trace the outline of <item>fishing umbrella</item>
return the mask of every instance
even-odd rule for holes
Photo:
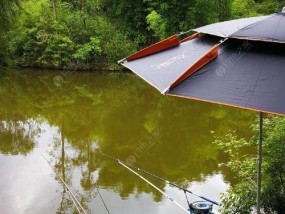
[[[148,47],[119,61],[119,63],[131,70],[161,92],[162,94],[186,98],[220,104],[253,110],[259,112],[260,124],[259,141],[258,162],[257,213],[260,213],[261,168],[262,156],[262,130],[263,112],[281,115],[285,115],[285,83],[285,7],[282,12],[273,14],[268,16],[264,16],[240,19],[213,24],[190,30],[197,33],[183,39],[179,39],[186,33],[175,35]]]

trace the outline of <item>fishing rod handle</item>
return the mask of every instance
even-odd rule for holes
[[[220,206],[220,204],[219,203],[205,197],[201,196],[199,196],[200,198],[205,200],[209,202],[218,206]]]

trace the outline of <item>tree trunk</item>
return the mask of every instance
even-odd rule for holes
[[[229,19],[230,15],[230,1],[228,0],[218,0],[218,4],[216,5],[218,5],[219,17],[219,21],[225,21]]]
[[[56,0],[50,0],[52,1],[53,13],[54,18],[56,19],[57,13]]]
[[[84,0],[80,0],[80,9],[83,14],[84,10],[84,5],[85,7],[84,2],[85,4]],[[86,27],[86,22],[85,18],[83,18],[83,23],[85,29]]]
[[[80,10],[83,11],[84,7],[84,0],[80,0]]]

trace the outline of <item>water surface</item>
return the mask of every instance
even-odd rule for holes
[[[157,191],[116,162],[101,155],[100,151],[147,170],[202,195],[219,201],[219,194],[227,189],[235,177],[231,173],[218,167],[219,163],[226,161],[226,157],[212,143],[215,137],[223,136],[230,130],[236,130],[239,136],[250,137],[249,125],[255,118],[254,112],[173,97],[165,97],[134,75],[129,73],[70,73],[25,70],[16,70],[0,76],[0,168],[1,172],[0,183],[0,213],[76,213],[76,209],[65,187],[56,173],[68,184],[88,213],[108,213],[98,193],[100,193],[110,213],[123,214],[134,213],[138,214],[151,213],[156,214],[185,213]],[[146,176],[160,188],[184,206],[187,207],[184,193],[170,186]],[[200,200],[196,197],[189,195],[190,201]]]

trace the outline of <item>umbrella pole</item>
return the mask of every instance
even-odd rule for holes
[[[258,151],[257,166],[258,164],[257,181],[257,214],[260,214],[261,202],[261,174],[262,156],[262,148],[263,132],[263,112],[259,112],[259,136]]]

